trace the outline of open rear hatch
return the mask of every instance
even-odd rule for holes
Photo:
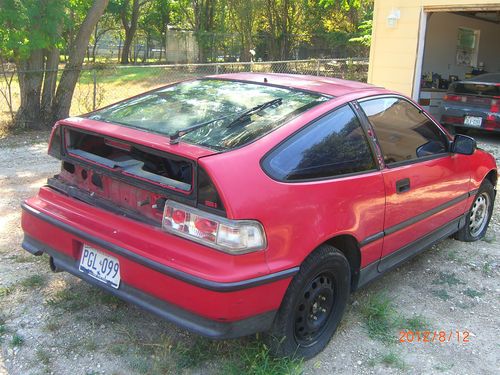
[[[171,199],[221,215],[226,215],[218,193],[206,172],[197,165],[198,152],[191,157],[187,157],[185,152],[180,155],[149,147],[139,140],[147,138],[147,134],[133,142],[105,134],[96,133],[86,128],[72,126],[66,123],[56,125],[53,131],[48,153],[62,160],[62,167],[59,174],[48,180],[48,186],[82,201],[131,218],[157,226],[161,226],[163,210],[167,200]]]

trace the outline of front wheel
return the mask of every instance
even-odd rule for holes
[[[348,261],[340,251],[329,245],[320,245],[303,263],[299,272],[292,281],[286,293],[268,338],[272,351],[275,355],[308,359],[314,356],[324,349],[333,335],[342,317],[350,291],[350,269]]]
[[[466,217],[466,225],[455,234],[456,239],[461,241],[470,242],[476,241],[484,237],[485,235],[492,215],[495,195],[494,189],[492,183],[488,180],[484,180],[479,189],[478,192]]]

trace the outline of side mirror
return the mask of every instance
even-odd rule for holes
[[[451,152],[454,153],[468,155],[472,155],[477,148],[477,144],[474,138],[465,135],[457,134],[454,139],[451,146]]]

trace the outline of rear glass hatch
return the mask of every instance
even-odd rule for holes
[[[246,82],[210,78],[183,82],[152,91],[110,106],[87,115],[89,119],[119,124],[168,136],[172,139],[182,138],[182,141],[219,151],[231,150],[251,142],[274,130],[302,112],[330,98],[324,95],[289,88]]]

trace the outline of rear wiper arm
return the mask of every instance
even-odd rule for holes
[[[265,109],[274,105],[278,105],[282,103],[282,98],[277,98],[254,107],[244,111],[242,113],[232,114],[228,115],[204,122],[194,125],[185,129],[177,130],[176,132],[169,136],[170,140],[170,144],[176,144],[179,142],[179,138],[193,131],[206,126],[215,122],[223,120],[230,117],[237,116],[233,121],[231,121],[227,127],[229,128],[239,123],[243,120],[247,119],[251,114],[257,113]]]
[[[179,142],[179,138],[193,131],[213,123],[219,121],[223,120],[230,117],[234,116],[234,114],[231,114],[207,121],[200,123],[184,129],[178,130],[174,133],[171,135],[169,135],[170,140],[170,144],[176,144]]]
[[[258,105],[245,111],[242,113],[227,125],[227,129],[235,126],[246,120],[248,120],[251,115],[259,112],[269,107],[277,105],[281,105],[283,100],[282,98],[278,98]]]

